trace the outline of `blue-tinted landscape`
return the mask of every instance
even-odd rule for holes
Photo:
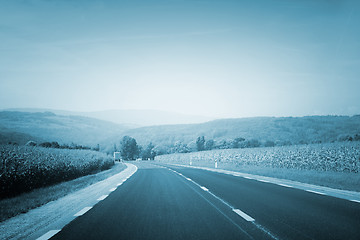
[[[76,1],[56,0],[0,1],[0,239],[302,239],[360,239],[360,94],[360,40],[360,2],[353,0],[334,1],[320,0],[260,0],[246,1],[224,0],[156,0],[152,1],[132,0],[82,0]]]

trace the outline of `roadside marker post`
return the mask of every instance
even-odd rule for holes
[[[215,168],[217,168],[217,159],[215,159]]]

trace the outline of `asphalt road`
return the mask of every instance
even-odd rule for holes
[[[136,163],[138,170],[135,174],[104,199],[83,215],[77,218],[65,227],[51,239],[302,239],[360,239],[360,203],[353,202],[296,189],[203,170],[178,167],[168,167],[164,168],[144,162]]]

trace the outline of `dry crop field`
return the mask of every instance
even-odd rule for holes
[[[281,178],[347,190],[360,191],[360,142],[341,142],[318,144],[301,145],[274,147],[217,150],[189,153],[164,155],[158,156],[154,160],[165,163],[173,163],[189,165],[190,163],[194,166],[214,167],[215,160],[218,164],[218,168],[243,172],[265,176]]]
[[[282,168],[302,170],[309,170],[324,171],[339,172],[356,173],[360,173],[360,142],[336,142],[338,143],[316,144],[258,148],[234,149],[215,150],[181,154],[176,154],[157,156],[156,160],[164,162],[169,162],[189,164],[191,160],[193,165],[213,165],[216,159],[220,167],[222,163],[232,163],[239,167],[244,166],[259,166],[277,168]]]
[[[33,189],[50,185],[64,181],[70,180],[82,176],[95,173],[101,170],[107,169],[115,164],[112,158],[103,153],[87,150],[52,149],[48,148],[20,146],[4,145],[0,145],[0,188],[1,192],[0,199],[14,196]]]

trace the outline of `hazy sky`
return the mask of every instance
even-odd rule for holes
[[[142,1],[132,0],[105,1],[76,0],[0,0],[0,108],[35,107],[82,111],[114,109],[154,109],[201,115],[222,117],[323,115],[332,114],[351,115],[360,113],[360,1],[334,0],[169,0]]]

